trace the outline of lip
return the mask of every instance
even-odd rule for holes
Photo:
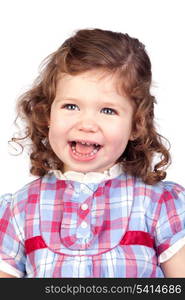
[[[82,157],[75,154],[72,150],[71,146],[71,142],[68,143],[69,147],[69,152],[71,157],[75,160],[81,162],[79,161],[84,162],[91,161],[95,159],[96,159],[96,158],[98,154],[101,150],[102,146],[100,148],[96,153],[90,156]],[[84,140],[82,141],[88,143],[92,143],[92,140],[91,142],[86,140]],[[83,140],[74,140],[77,141],[81,141]],[[92,144],[96,144],[98,143],[94,143]]]

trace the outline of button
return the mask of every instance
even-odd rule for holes
[[[81,205],[81,209],[85,211],[86,210],[88,209],[88,205],[89,204],[85,203]]]
[[[83,221],[81,224],[81,228],[85,229],[85,227],[86,229],[88,225],[87,222]]]

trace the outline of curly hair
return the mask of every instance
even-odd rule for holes
[[[123,154],[119,157],[118,162],[122,162],[124,171],[131,175],[139,177],[147,184],[155,184],[166,177],[165,169],[170,162],[170,156],[169,151],[163,143],[163,137],[156,130],[154,124],[154,105],[156,101],[155,97],[151,95],[150,90],[152,81],[151,62],[143,44],[138,39],[130,37],[128,34],[99,29],[83,29],[77,31],[69,38],[53,53],[48,56],[45,60],[39,75],[34,82],[31,88],[19,97],[17,105],[18,118],[24,120],[26,124],[23,137],[12,138],[12,140],[21,144],[25,140],[31,140],[30,156],[31,166],[30,170],[31,174],[38,176],[43,176],[53,169],[62,170],[63,164],[56,155],[49,144],[48,137],[48,127],[50,116],[51,105],[55,97],[58,78],[61,72],[76,75],[86,71],[97,69],[118,74],[121,87],[130,100],[135,103],[135,108],[132,125],[133,129],[134,140],[128,142],[127,146]],[[155,165],[153,162],[157,153],[161,159]]]

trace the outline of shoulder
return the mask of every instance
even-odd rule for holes
[[[172,214],[178,215],[182,215],[185,211],[185,188],[177,183],[169,181],[161,181],[154,185],[149,185],[145,184],[142,180],[136,179],[134,186],[134,197],[136,205],[141,204],[145,212],[145,217],[146,215],[147,220],[152,220],[152,225],[156,224],[160,217],[161,223],[164,217],[165,218],[171,219]]]
[[[148,197],[151,203],[158,204],[167,201],[171,199],[180,199],[185,202],[185,188],[179,184],[171,181],[161,181],[154,185],[149,185],[145,184],[142,180],[138,179],[136,179],[134,187],[136,196],[140,195]]]
[[[179,184],[171,181],[165,181],[160,183],[161,187],[161,192],[160,196],[158,200],[158,205],[160,206],[161,214],[161,215],[165,215],[169,217],[173,215],[172,214],[176,215],[177,214],[182,214],[182,212],[185,212],[185,188]],[[153,186],[154,190],[156,189],[155,185],[154,187]]]
[[[134,197],[136,200],[134,201],[138,201],[140,200],[143,204],[146,210],[150,209],[153,211],[155,207],[159,205],[161,196],[163,194],[164,190],[164,183],[162,182],[160,182],[154,185],[149,185],[143,182],[140,178],[136,178],[135,180],[134,187]]]
[[[168,220],[172,220],[173,223],[177,222],[177,219],[182,219],[183,223],[185,220],[185,188],[177,183],[169,181],[165,181],[167,182],[163,182],[163,191],[160,198],[161,212],[161,219],[164,218],[168,218]]]
[[[40,185],[42,178],[38,178],[26,184],[21,188],[14,193],[7,193],[0,196],[0,202],[1,208],[6,208],[8,205],[12,210],[16,210],[17,207],[18,209],[18,211],[23,211],[25,210],[25,206],[28,201],[30,195],[35,194],[37,190],[39,190]]]
[[[177,183],[170,181],[165,181],[161,184],[163,184],[163,188],[162,201],[166,201],[172,199],[170,198],[178,199],[184,201],[185,201],[185,187],[184,187]]]

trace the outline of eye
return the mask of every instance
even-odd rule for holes
[[[61,107],[64,109],[71,110],[79,110],[78,106],[74,104],[65,104]]]
[[[105,113],[103,114],[113,115],[117,114],[116,110],[113,110],[115,109],[104,107],[106,108],[101,109],[101,112]]]

